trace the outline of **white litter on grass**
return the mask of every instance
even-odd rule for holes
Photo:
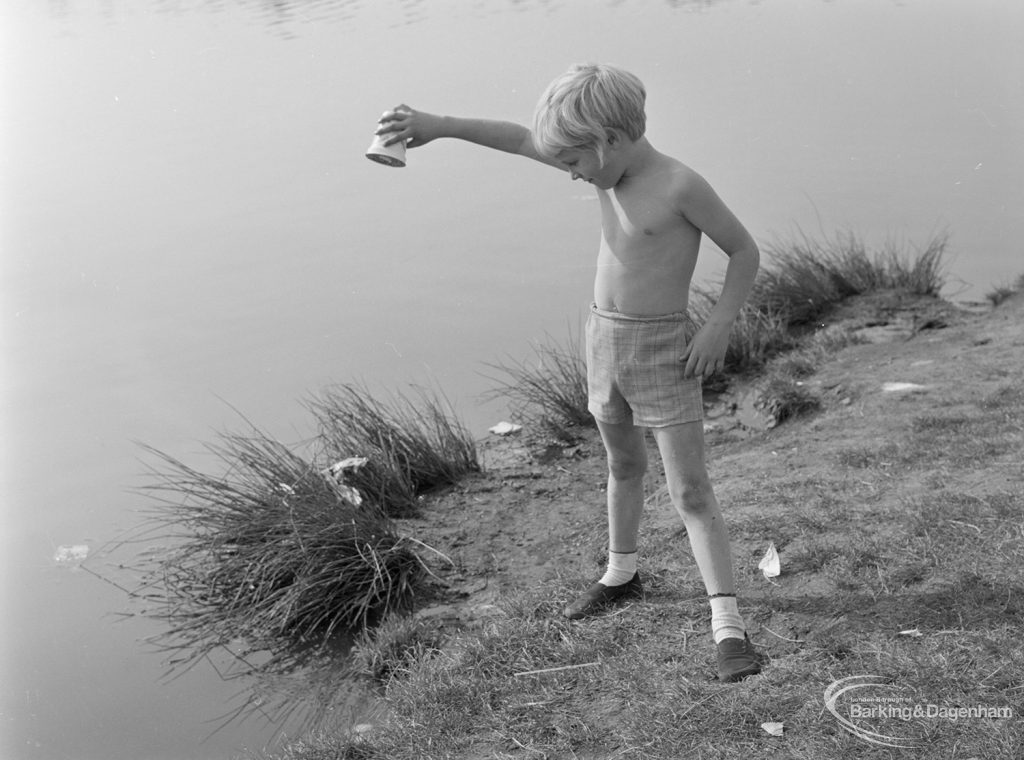
[[[758,567],[766,578],[773,578],[779,576],[781,572],[781,565],[779,555],[773,542],[769,544],[765,554],[759,563]]]
[[[54,555],[54,561],[60,564],[70,565],[79,563],[83,561],[88,557],[89,551],[89,545],[63,545],[58,547]]]
[[[369,461],[367,457],[354,456],[339,461],[327,468],[326,473],[336,477],[343,474],[348,471],[356,471],[365,465]]]
[[[899,636],[914,637],[922,637],[923,635],[921,631],[917,628],[903,630],[898,633]]]
[[[505,421],[502,421],[488,429],[492,434],[504,436],[520,432],[523,426]]]
[[[335,490],[345,499],[357,507],[362,505],[362,497],[360,492],[354,487],[345,482],[345,476],[351,472],[356,472],[368,463],[368,458],[359,456],[344,458],[321,471],[334,481]]]
[[[885,382],[882,387],[882,391],[887,393],[906,392],[923,392],[928,390],[928,386],[907,382]]]
[[[778,737],[783,736],[784,730],[784,723],[780,722],[766,722],[761,724],[762,729],[770,735]]]

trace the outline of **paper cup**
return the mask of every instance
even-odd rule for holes
[[[405,142],[401,141],[388,145],[383,144],[389,135],[377,135],[366,152],[366,157],[372,160],[390,167],[404,167],[406,164],[405,158],[406,150]]]

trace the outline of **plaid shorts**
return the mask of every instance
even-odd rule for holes
[[[689,317],[682,313],[653,316],[635,316],[602,310],[593,305],[586,327],[586,349],[589,410],[599,421],[610,424],[630,423],[645,427],[662,427],[704,419],[700,379],[684,377],[685,363],[680,360],[696,329]]]

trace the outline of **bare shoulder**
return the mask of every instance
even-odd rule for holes
[[[695,203],[700,204],[705,203],[715,195],[713,189],[704,177],[692,168],[673,158],[666,157],[666,166],[670,180],[669,192],[672,198],[681,211]]]
[[[674,209],[690,223],[709,237],[730,256],[735,251],[746,248],[756,251],[756,246],[743,225],[710,184],[701,174],[677,160],[666,157],[671,165],[669,190]]]

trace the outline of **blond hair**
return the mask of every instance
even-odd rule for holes
[[[603,164],[603,147],[609,129],[619,130],[632,140],[637,140],[644,135],[646,126],[645,103],[646,93],[643,83],[634,75],[617,67],[601,64],[575,64],[550,84],[540,99],[534,112],[533,143],[539,153],[551,158],[563,150],[576,149],[594,150]]]

